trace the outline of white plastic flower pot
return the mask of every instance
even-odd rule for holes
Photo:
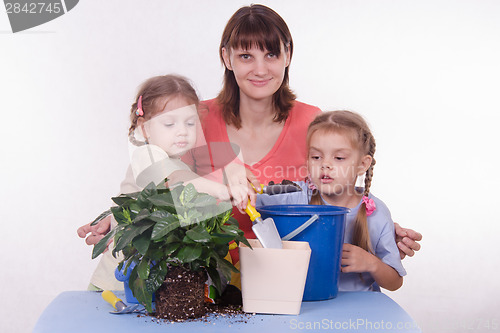
[[[290,241],[283,241],[283,249],[263,248],[258,240],[249,238],[253,250],[241,243],[239,249],[242,293],[243,303],[243,311],[253,313],[286,314],[296,315],[300,313],[301,305],[307,274],[311,252],[308,242]]]

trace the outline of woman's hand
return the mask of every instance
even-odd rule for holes
[[[89,224],[84,225],[77,229],[77,233],[80,238],[86,238],[85,240],[88,245],[95,245],[110,231],[111,221],[112,216],[109,215],[97,223],[96,225],[92,226]]]
[[[243,214],[249,200],[252,205],[255,206],[256,198],[256,192],[252,185],[256,188],[260,188],[260,183],[252,172],[252,171],[240,164],[234,163],[230,163],[224,168],[224,172],[232,199],[234,204]]]
[[[257,190],[260,190],[261,187],[260,182],[252,172],[252,171],[247,168],[245,168],[246,172],[246,177],[248,184],[249,191],[248,189],[248,191],[251,204],[255,207],[256,201]]]
[[[411,257],[415,254],[415,251],[420,251],[421,245],[417,242],[422,240],[422,235],[419,233],[411,229],[403,228],[397,223],[394,223],[395,229],[396,242],[400,252],[401,259],[404,259],[407,255]]]

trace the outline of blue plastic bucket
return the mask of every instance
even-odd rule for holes
[[[346,215],[350,210],[348,208],[322,205],[274,205],[272,206],[263,206],[257,209],[264,219],[269,217],[273,219],[282,238],[299,228],[315,214],[319,217],[302,231],[289,240],[296,241],[305,241],[309,243],[311,250],[311,255],[303,299],[305,301],[316,301],[330,299],[337,296],[345,225]]]

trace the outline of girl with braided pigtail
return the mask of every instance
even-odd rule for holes
[[[339,285],[339,291],[353,291],[366,290],[379,291],[380,287],[390,290],[396,290],[402,285],[403,277],[406,273],[402,265],[398,248],[395,241],[394,225],[389,210],[382,201],[371,194],[370,189],[373,176],[375,146],[375,140],[367,124],[361,116],[349,111],[332,111],[319,114],[309,126],[306,139],[308,153],[307,164],[309,175],[305,181],[297,183],[304,191],[269,196],[264,194],[257,196],[257,206],[279,204],[297,204],[332,205],[350,208],[346,221]],[[364,188],[355,186],[358,177],[364,176]]]

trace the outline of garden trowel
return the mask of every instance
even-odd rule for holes
[[[248,214],[253,224],[252,229],[254,233],[264,248],[275,248],[282,249],[282,243],[281,238],[278,232],[273,219],[269,218],[263,220],[260,213],[256,211],[255,207],[252,206],[249,201],[244,211]]]
[[[119,298],[112,292],[108,290],[106,290],[102,292],[102,298],[116,309],[116,311],[110,311],[111,314],[119,314],[136,313],[144,311],[144,309],[140,304],[136,304],[128,306]]]

